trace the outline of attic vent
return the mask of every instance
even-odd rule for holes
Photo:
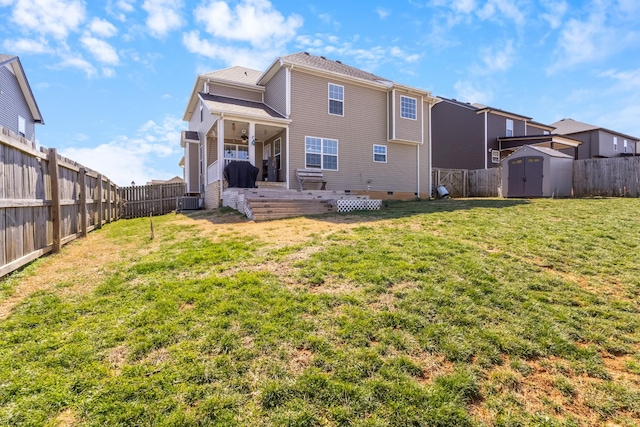
[[[320,57],[325,60],[326,60],[326,57],[322,56]]]
[[[339,60],[337,60],[334,62],[341,64],[343,63]]]
[[[303,52],[304,54],[309,56],[310,54],[307,52]]]

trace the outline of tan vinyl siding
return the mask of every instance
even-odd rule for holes
[[[395,140],[414,142],[418,143],[422,142],[422,123],[421,121],[423,109],[423,104],[420,96],[412,95],[396,90],[395,93],[395,111],[393,112],[395,120]],[[404,118],[401,117],[401,97],[403,96],[416,99],[416,120]]]
[[[286,115],[286,70],[283,66],[266,85],[265,94],[265,104],[284,116]]]
[[[211,83],[209,83],[209,94],[244,100],[259,102],[263,102],[262,93],[259,91],[254,91],[233,87]]]
[[[386,139],[387,123],[387,92],[354,84],[347,81],[331,80],[302,72],[295,69],[291,71],[291,100],[292,104],[290,134],[290,172],[289,177],[292,188],[297,188],[296,168],[305,168],[305,136],[338,139],[338,171],[326,170],[323,173],[328,182],[327,189],[334,190],[367,190],[368,185],[372,191],[415,192],[417,188],[417,168],[416,149],[414,145],[391,143]],[[328,82],[344,86],[344,116],[328,115]],[[387,146],[388,163],[373,163],[373,144]]]

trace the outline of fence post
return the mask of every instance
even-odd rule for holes
[[[108,188],[107,193],[107,211],[108,209],[107,218],[107,222],[111,224],[112,218],[112,213],[111,196],[112,184],[110,180],[107,183]]]
[[[103,218],[104,218],[103,205],[103,178],[102,174],[98,174],[97,180],[98,184],[97,198],[98,200],[97,206],[98,214],[98,221],[96,225],[98,229],[102,228]]]
[[[79,194],[80,200],[81,228],[80,230],[82,238],[87,236],[87,200],[86,169],[81,166],[79,175],[80,187],[80,192]]]
[[[61,236],[62,232],[61,227],[61,207],[60,192],[59,171],[57,150],[54,147],[49,150],[49,171],[51,179],[51,192],[52,198],[51,215],[53,230],[53,253],[59,253],[61,248]]]

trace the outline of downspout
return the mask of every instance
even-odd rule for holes
[[[488,158],[487,160],[488,154],[488,111],[485,111],[485,121],[484,125],[485,129],[484,148],[484,154],[485,168],[483,169],[488,169]]]
[[[396,138],[396,128],[395,124],[396,120],[395,113],[396,112],[395,105],[396,100],[395,93],[395,89],[393,89],[392,92],[392,139],[395,140]]]
[[[224,189],[224,180],[223,176],[224,162],[224,113],[221,113],[218,119],[218,130],[217,134],[218,142],[217,140],[218,148],[218,161],[219,185],[220,189],[219,196],[221,199]],[[218,206],[220,203],[218,200]]]
[[[428,198],[431,199],[432,183],[432,110],[433,104],[429,103],[428,120],[428,179]]]

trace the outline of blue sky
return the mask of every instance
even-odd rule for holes
[[[181,120],[197,74],[236,65],[262,70],[278,56],[305,50],[364,69],[400,83],[429,90],[437,95],[484,104],[525,115],[546,124],[568,117],[640,137],[640,0],[567,1],[563,0],[469,0],[323,1],[111,0],[92,2],[77,0],[0,0],[0,52],[19,55],[46,123],[36,129],[38,142],[105,174],[121,186],[181,175],[179,134],[186,124]]]

